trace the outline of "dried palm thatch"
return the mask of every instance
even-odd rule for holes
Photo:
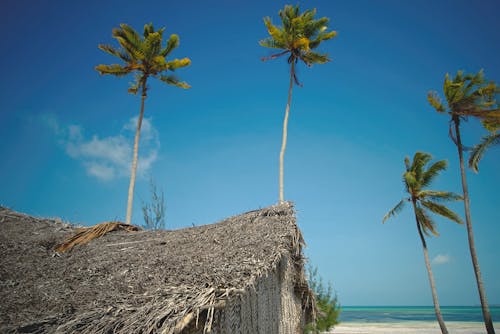
[[[108,234],[61,254],[54,252],[53,247],[75,233],[75,228],[57,221],[35,218],[0,207],[0,315],[0,333],[164,333],[168,334],[217,333],[298,333],[304,321],[310,320],[314,312],[314,300],[305,280],[302,249],[304,241],[295,221],[293,206],[289,202],[229,218],[219,223],[172,231],[138,231],[134,234],[119,230]]]
[[[60,244],[55,247],[55,252],[62,253],[72,249],[75,245],[82,245],[87,243],[97,238],[101,237],[110,232],[115,231],[122,230],[130,232],[134,231],[138,231],[141,229],[139,227],[132,225],[126,224],[119,222],[104,222],[91,227],[83,228],[79,228],[76,234],[70,237],[65,240]]]

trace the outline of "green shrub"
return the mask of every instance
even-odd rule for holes
[[[330,282],[325,286],[322,279],[319,275],[318,268],[308,264],[307,271],[308,283],[315,296],[317,309],[316,321],[307,325],[305,328],[305,333],[313,333],[317,334],[328,330],[338,323],[338,319],[340,312],[340,307],[338,303],[337,297]]]
[[[143,202],[142,209],[143,214],[145,223],[143,228],[152,230],[165,229],[165,205],[164,194],[162,190],[161,193],[158,193],[156,186],[152,177],[151,176],[150,183],[151,203],[148,204]]]

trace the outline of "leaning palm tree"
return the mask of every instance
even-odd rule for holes
[[[109,45],[100,44],[98,48],[120,59],[124,64],[99,65],[94,68],[102,75],[108,74],[120,77],[125,76],[132,73],[135,74],[135,79],[128,91],[129,93],[136,94],[140,91],[141,95],[141,100],[140,113],[138,118],[134,144],[130,183],[129,187],[126,217],[126,224],[130,224],[131,220],[138,155],[138,148],[141,128],[144,112],[144,107],[148,89],[147,82],[150,77],[158,79],[167,84],[176,86],[185,89],[190,87],[187,83],[180,81],[176,76],[166,73],[190,65],[190,59],[186,58],[167,61],[166,57],[176,48],[179,46],[179,37],[173,33],[167,41],[165,48],[162,45],[164,28],[155,31],[152,24],[145,24],[142,37],[136,30],[125,24],[121,24],[119,28],[112,29],[112,37],[119,42],[119,49]]]
[[[264,22],[270,36],[260,41],[259,44],[265,47],[282,50],[277,53],[261,59],[264,61],[287,55],[287,61],[290,66],[290,78],[287,103],[285,113],[283,128],[282,143],[279,161],[279,201],[284,202],[284,156],[286,148],[287,138],[287,128],[293,87],[294,83],[300,85],[296,72],[296,66],[299,60],[303,62],[309,67],[315,64],[323,64],[330,61],[327,53],[319,53],[314,51],[323,41],[331,39],[337,35],[335,31],[327,32],[329,19],[325,17],[318,19],[313,19],[316,13],[316,9],[303,11],[305,12],[300,13],[299,6],[286,5],[283,10],[278,11],[283,26],[273,25],[270,17],[265,17]]]
[[[465,216],[468,235],[469,248],[481,303],[483,316],[486,328],[488,334],[493,334],[495,333],[489,309],[475,246],[470,209],[470,203],[463,153],[465,149],[462,143],[460,127],[462,121],[466,121],[471,117],[479,119],[485,127],[500,123],[500,111],[496,100],[496,96],[499,92],[498,86],[492,81],[488,82],[485,78],[482,70],[475,74],[465,74],[459,70],[453,79],[446,73],[443,90],[446,100],[446,105],[442,103],[440,98],[436,92],[429,92],[428,97],[429,103],[440,113],[448,113],[450,116],[450,124],[449,133],[452,140],[456,145],[458,152],[464,200]]]
[[[423,247],[424,257],[431,289],[436,316],[443,334],[447,334],[448,332],[441,314],[438,298],[428,254],[427,246],[424,234],[428,236],[431,234],[438,236],[435,223],[429,213],[440,215],[462,225],[462,221],[458,215],[445,206],[439,203],[442,202],[462,200],[461,196],[451,192],[427,190],[426,188],[430,185],[436,176],[447,167],[447,162],[443,160],[435,162],[427,168],[425,168],[432,158],[428,153],[417,152],[414,157],[411,163],[408,157],[405,160],[406,170],[403,175],[403,180],[408,197],[404,198],[392,209],[383,217],[383,223],[389,218],[399,213],[408,201],[412,204],[414,212],[419,236]]]

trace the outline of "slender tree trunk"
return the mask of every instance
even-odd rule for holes
[[[416,205],[414,201],[413,204],[417,226],[418,231],[422,244],[424,255],[425,262],[428,274],[429,281],[431,288],[432,296],[437,320],[441,329],[442,334],[449,334],[441,314],[440,306],[438,300],[437,291],[435,285],[433,274],[429,258],[428,253],[426,242],[420,224],[416,215]]]
[[[131,224],[131,220],[133,204],[134,192],[135,183],[137,167],[138,157],[138,149],[140,136],[140,132],[144,113],[144,107],[147,94],[146,89],[147,91],[146,85],[147,77],[143,83],[142,89],[141,104],[140,114],[138,119],[135,137],[134,141],[133,154],[130,183],[129,185],[127,207],[126,220],[126,224]]]
[[[293,60],[291,64],[290,75],[290,81],[288,93],[288,98],[285,113],[283,128],[282,143],[279,160],[279,202],[282,203],[284,202],[284,157],[286,148],[287,140],[287,130],[289,114],[290,107],[292,96],[292,92],[294,80],[295,63]]]
[[[458,150],[462,185],[463,189],[465,214],[468,237],[469,247],[479,294],[485,326],[488,334],[495,334],[484,287],[476,251],[472,225],[470,210],[470,205],[468,188],[463,156],[463,150],[460,133],[460,119],[454,115],[452,119],[454,123],[456,139],[456,143]]]

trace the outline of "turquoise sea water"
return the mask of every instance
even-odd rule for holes
[[[382,323],[393,322],[416,321],[435,321],[434,307],[365,307],[346,306],[341,308],[340,322],[361,322]],[[480,307],[465,307],[461,306],[455,307],[446,307],[441,307],[441,312],[445,321],[479,322],[483,321],[482,315]],[[494,322],[500,322],[500,306],[490,307],[491,316]]]

